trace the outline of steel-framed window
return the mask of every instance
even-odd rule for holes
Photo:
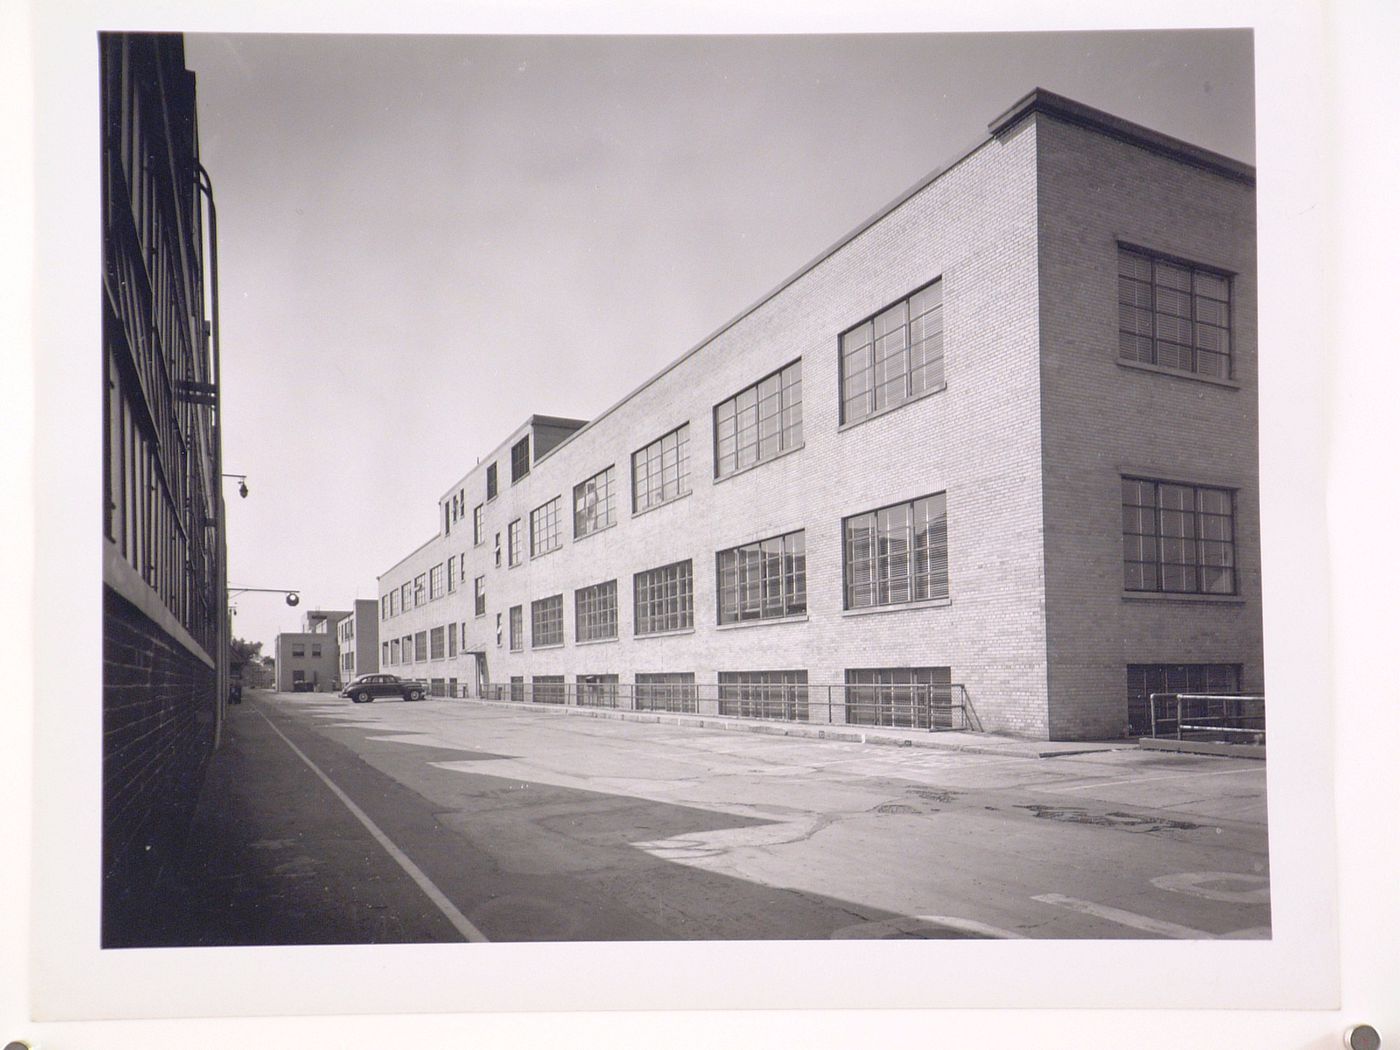
[[[396,662],[396,650],[397,642],[392,643],[387,641],[382,643],[382,663],[387,665]],[[393,653],[393,657],[391,657],[391,649]]]
[[[415,661],[420,662],[428,659],[428,633],[425,631],[419,631],[413,636],[414,652]]]
[[[952,684],[950,667],[855,668],[846,670],[845,711],[847,723],[915,728],[924,728],[951,721]]]
[[[448,649],[448,657],[456,657],[458,649],[458,625],[454,623],[447,626],[446,630]]]
[[[435,660],[444,659],[446,655],[445,642],[445,629],[442,625],[430,629],[429,633],[430,645],[430,659]]]
[[[854,609],[893,605],[949,597],[946,494],[939,493],[846,518],[843,523],[843,557],[845,609]]]
[[[486,477],[486,498],[488,502],[496,497],[498,489],[497,468],[497,464],[494,462],[487,466]]]
[[[1180,693],[1231,694],[1240,692],[1241,664],[1129,664],[1127,668],[1127,704],[1129,731],[1135,734],[1149,733],[1151,727],[1150,698],[1153,693]]]
[[[412,607],[411,603],[412,595],[412,586],[411,582],[405,582],[400,589],[400,611],[406,612]]]
[[[617,708],[619,678],[617,674],[598,674],[584,675],[576,675],[576,694],[575,701],[578,706]]]
[[[413,581],[413,590],[414,606],[417,607],[426,603],[426,574],[418,574]]]
[[[698,693],[693,672],[680,673],[639,673],[635,675],[634,704],[637,710],[648,710],[690,713],[698,712]]]
[[[574,538],[578,539],[615,524],[615,466],[610,466],[575,486],[573,492],[574,516]]]
[[[473,510],[473,546],[479,546],[483,541],[484,527],[484,504],[477,504]]]
[[[638,513],[676,498],[689,492],[688,455],[688,422],[632,454],[632,513]]]
[[[449,556],[447,561],[446,582],[446,589],[448,593],[452,593],[455,588],[456,566],[455,567],[456,556]]]
[[[431,567],[429,571],[429,587],[428,596],[430,601],[439,598],[443,595],[443,565],[440,563]]]
[[[769,375],[718,405],[713,410],[714,430],[715,478],[722,478],[801,446],[803,442],[801,359]]]
[[[634,577],[634,619],[636,635],[647,635],[687,629],[693,627],[693,569],[691,560],[687,560],[638,573]]]
[[[778,671],[719,672],[719,713],[724,716],[803,721],[808,720],[808,675],[806,670],[784,670]]]
[[[618,638],[616,579],[575,590],[576,618],[576,641],[582,642]]]
[[[511,651],[522,651],[524,647],[523,632],[523,606],[514,606],[509,609],[509,647]]]
[[[718,623],[726,624],[801,615],[807,611],[806,589],[805,529],[717,552]]]
[[[561,546],[560,529],[560,513],[561,497],[557,496],[531,511],[530,518],[530,554],[532,558],[545,554],[557,549]]]
[[[389,618],[392,618],[398,615],[399,610],[398,605],[399,589],[395,588],[388,593]]]
[[[566,690],[565,679],[563,675],[534,675],[531,681],[532,702],[537,703],[563,705],[566,701]]]
[[[944,381],[943,294],[941,278],[840,334],[841,423],[853,423],[941,387]]]
[[[474,614],[479,617],[486,615],[486,602],[485,583],[486,577],[483,575],[474,578]]]
[[[531,606],[532,618],[531,643],[532,648],[563,644],[563,609],[562,594],[533,601]]]
[[[1229,489],[1123,476],[1122,487],[1124,550],[1124,588],[1129,591],[1144,592],[1232,595],[1236,593],[1234,493]]]
[[[523,559],[522,548],[522,519],[515,519],[509,523],[507,540],[508,566],[513,567],[519,565]]]
[[[511,447],[511,479],[513,484],[519,481],[530,473],[530,439],[528,434]]]
[[[1120,244],[1118,252],[1119,272],[1119,347],[1121,359],[1148,363],[1177,371],[1225,379],[1232,377],[1231,318],[1231,277],[1220,272]]]

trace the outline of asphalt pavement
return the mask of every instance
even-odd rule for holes
[[[225,744],[211,762],[188,851],[150,925],[150,944],[248,945],[498,941],[1016,937],[1055,938],[1256,938],[1270,935],[1264,762],[1097,747],[1046,757],[1009,746],[986,753],[725,731],[714,727],[561,716],[557,710],[441,699],[356,705],[330,694],[254,694],[228,712]]]

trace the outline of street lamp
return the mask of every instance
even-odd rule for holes
[[[230,598],[238,594],[251,592],[262,593],[280,593],[285,595],[285,601],[288,606],[296,607],[300,601],[299,593],[295,589],[277,588],[241,587],[229,587],[227,593]]]
[[[246,481],[247,475],[226,473],[221,475],[222,478],[237,478],[241,480],[238,489],[240,497],[245,499],[248,497],[249,491]]]

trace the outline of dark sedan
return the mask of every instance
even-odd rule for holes
[[[406,701],[419,701],[426,694],[423,682],[401,679],[393,674],[369,674],[356,677],[340,694],[351,699],[355,703],[367,703],[384,696],[400,697]]]

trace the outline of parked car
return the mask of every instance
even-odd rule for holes
[[[367,674],[356,677],[339,695],[350,698],[354,703],[368,703],[379,697],[389,696],[400,697],[406,701],[417,701],[422,699],[427,691],[425,683],[414,680],[403,679],[391,674]]]

